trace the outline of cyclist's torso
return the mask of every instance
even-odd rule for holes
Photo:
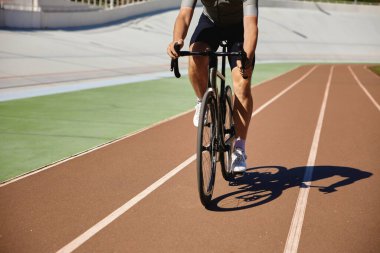
[[[214,23],[221,25],[229,25],[238,23],[242,21],[244,15],[250,15],[257,16],[258,10],[257,4],[259,0],[201,0],[204,7],[203,11],[205,15],[209,17]],[[196,4],[197,0],[182,0],[182,7],[190,7],[194,8]]]

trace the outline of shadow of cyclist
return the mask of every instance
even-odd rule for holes
[[[237,178],[228,184],[237,190],[218,197],[214,199],[208,209],[214,211],[232,211],[250,208],[267,203],[279,197],[284,190],[293,187],[308,187],[302,183],[307,167],[297,167],[289,169],[281,166],[262,166],[248,169],[244,176]],[[331,193],[337,191],[337,188],[346,186],[362,179],[370,177],[372,173],[349,167],[331,166],[315,166],[313,169],[312,181],[317,181],[323,179],[332,178],[337,176],[343,178],[328,186],[317,186],[311,185],[311,187],[318,187],[319,191],[325,194]]]

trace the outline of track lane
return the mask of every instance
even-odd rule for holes
[[[321,107],[318,118],[308,159],[301,184],[295,208],[284,251],[284,253],[293,253],[297,252],[304,219],[310,189],[311,181],[315,163],[316,155],[317,155],[320,136],[323,124],[326,107],[331,84],[333,74],[335,66],[331,66],[329,72],[328,79],[325,90]]]
[[[341,160],[343,165],[334,166],[334,169],[347,169],[352,168],[351,173],[358,175],[355,183],[346,187],[338,188],[338,192],[330,193],[328,198],[315,188],[311,192],[310,199],[306,215],[307,219],[305,223],[301,239],[300,252],[306,251],[315,252],[325,251],[330,252],[342,251],[347,252],[377,252],[380,247],[376,236],[378,235],[380,224],[377,214],[380,208],[377,199],[379,191],[379,177],[374,178],[375,172],[369,178],[367,172],[371,173],[371,169],[363,169],[359,171],[360,167],[349,167],[348,164],[363,164],[367,167],[371,167],[371,164],[379,164],[377,158],[379,147],[379,140],[373,137],[379,136],[378,131],[379,127],[378,120],[374,113],[363,113],[371,110],[364,105],[371,105],[370,102],[363,92],[361,98],[359,85],[355,90],[342,85],[339,90],[334,92],[337,98],[333,100],[334,105],[332,110],[328,105],[330,119],[327,129],[334,129],[333,134],[327,137],[323,137],[324,144],[330,148],[321,147],[320,150],[326,152],[320,156],[323,156],[323,161],[326,161],[324,155],[331,161]],[[168,190],[164,195],[170,196],[175,190],[175,194],[190,191],[195,189],[195,172],[187,169],[173,180],[183,182],[193,179],[193,185],[180,185],[170,182],[153,195],[148,197],[141,205],[146,203],[146,209],[162,205],[163,202],[170,205],[165,207],[165,210],[152,213],[144,222],[149,221],[148,229],[140,223],[136,223],[135,232],[132,231],[132,237],[140,233],[147,236],[143,241],[150,247],[153,242],[155,252],[162,248],[166,252],[169,247],[169,251],[175,247],[180,250],[185,246],[195,250],[198,249],[200,253],[204,248],[208,238],[198,238],[200,233],[205,233],[211,228],[205,227],[198,229],[191,229],[199,217],[202,221],[201,225],[210,223],[215,226],[210,232],[216,236],[211,239],[218,239],[209,247],[217,248],[226,244],[231,237],[225,233],[239,234],[239,242],[245,242],[241,245],[232,244],[226,246],[234,250],[249,251],[253,248],[265,252],[272,252],[272,248],[277,252],[278,244],[284,244],[279,238],[283,233],[282,224],[287,219],[278,219],[278,213],[284,211],[284,206],[289,205],[289,201],[283,202],[284,195],[288,195],[295,185],[297,187],[297,179],[294,183],[294,176],[302,176],[302,167],[287,167],[270,165],[272,166],[257,166],[251,169],[252,175],[251,179],[255,178],[265,185],[256,186],[246,182],[242,185],[225,187],[225,189],[220,188],[220,195],[217,199],[216,206],[214,211],[220,211],[218,216],[219,220],[207,215],[210,213],[200,213],[204,216],[198,216],[194,210],[188,215],[196,218],[184,221],[183,216],[175,212],[167,209],[198,209],[200,207],[189,205],[189,203],[200,205],[196,193],[191,195],[182,196],[181,201],[172,201],[165,199],[165,197],[156,198],[156,194],[161,195],[161,191]],[[132,225],[129,218],[126,223],[115,222],[111,226],[116,226],[127,234],[110,233],[113,236],[106,235],[107,243],[99,246],[107,247],[103,250],[109,250],[112,246],[119,247],[118,243],[123,240],[123,236],[128,237],[128,231],[125,226]],[[323,176],[323,172],[317,172],[322,169],[326,169],[326,166],[317,166],[316,178],[323,177],[315,183],[327,186],[338,181],[341,174],[335,172],[331,173],[327,176]],[[246,202],[253,202],[259,200],[265,193],[268,189],[272,191],[274,198],[263,205],[256,205],[253,203],[254,208],[249,207],[245,207]],[[171,233],[173,221],[176,226],[174,235],[178,237],[162,238],[162,230],[168,225],[170,230],[164,230]],[[122,252],[127,248],[134,247],[138,252],[141,248],[141,241],[134,241],[135,244],[132,243],[120,248]],[[346,81],[349,74],[348,69],[338,78],[337,82],[334,77],[334,84],[342,80],[352,85],[352,80]],[[281,124],[288,115],[293,119],[303,116],[301,115],[290,115],[279,113],[277,119],[280,118]],[[282,205],[276,204],[274,213],[270,216],[275,219],[268,221],[268,213],[269,215],[273,212],[267,208],[282,200]],[[279,169],[282,180],[278,181],[280,177],[263,174],[263,172],[272,172]],[[351,127],[357,123],[352,119],[351,108],[361,124],[357,125],[353,132]],[[347,198],[348,195],[340,192],[347,189],[352,196],[367,196],[364,198]],[[125,215],[128,217],[141,213],[134,208]],[[350,155],[349,151],[359,148],[358,157]],[[102,247],[90,248],[92,252],[101,251]],[[299,130],[295,135],[291,135],[291,131],[286,133],[294,137],[297,135],[304,136]],[[293,111],[304,111],[306,108],[294,107]],[[221,222],[227,223],[228,227],[218,228]],[[78,251],[85,249],[94,243],[91,241]],[[217,186],[224,183],[222,179],[218,178]],[[238,190],[227,193],[225,190],[230,190],[234,187]],[[330,164],[317,160],[318,165]],[[231,209],[236,209],[241,212],[227,212]],[[297,90],[292,90],[285,98],[293,94]],[[269,114],[272,114],[276,107],[271,107]],[[265,128],[269,126],[275,130],[279,128],[264,124]],[[334,138],[339,140],[338,144],[331,142]],[[259,234],[255,234],[255,227],[259,227]],[[187,237],[177,235],[184,232],[187,233]],[[193,237],[187,238],[190,233],[197,233]],[[47,201],[46,205],[52,205],[54,201]],[[56,228],[50,225],[50,228],[53,233]],[[259,238],[259,240],[251,242],[252,238]],[[298,106],[306,103],[300,103],[301,100],[298,99]],[[341,96],[347,100],[343,104]],[[42,217],[39,221],[43,221],[48,217]],[[283,135],[282,129],[279,130],[279,135]],[[2,230],[0,241],[4,238]],[[276,152],[276,149],[269,149],[269,151]],[[367,87],[368,83],[363,81],[363,84]],[[265,137],[261,134],[255,138]],[[278,190],[274,184],[281,186]],[[372,110],[377,110],[372,104]],[[268,178],[274,181],[272,185]],[[244,220],[239,222],[237,217]],[[276,244],[273,248],[268,245]],[[38,250],[45,251],[46,247]],[[263,190],[261,197],[259,190]],[[44,202],[42,196],[39,201]],[[253,122],[256,122],[261,113]],[[3,196],[3,191],[1,191],[0,197]],[[321,80],[321,76],[315,79]],[[245,215],[239,215],[242,211]],[[152,234],[152,230],[158,232]],[[101,238],[101,242],[104,242],[104,238]],[[156,222],[157,216],[160,221]],[[350,108],[346,106],[351,103]],[[271,141],[267,139],[264,143]],[[375,91],[370,94],[377,94]],[[191,114],[188,120],[191,121]],[[251,153],[257,156],[256,152]],[[347,230],[351,235],[346,234]],[[44,239],[43,243],[49,240]],[[257,143],[255,139],[252,143]],[[321,205],[325,208],[321,210]],[[257,211],[252,212],[253,208]],[[362,77],[358,75],[361,81]],[[283,101],[277,101],[282,104]],[[272,148],[274,145],[268,145]],[[284,168],[287,169],[284,174]],[[366,235],[361,237],[357,235]],[[283,106],[282,110],[287,106]],[[333,150],[338,152],[330,152]],[[206,232],[202,230],[206,228]],[[222,238],[221,242],[218,238]],[[318,93],[313,92],[314,95]],[[266,148],[262,146],[259,148]],[[331,171],[331,164],[329,167]],[[157,224],[160,226],[153,226]]]
[[[301,138],[306,138],[312,116],[309,112],[309,121],[304,124],[302,117],[306,111],[312,111],[310,105],[321,99],[318,92],[316,82],[322,83],[323,75],[316,74],[315,81],[309,83],[307,90],[313,94],[313,98],[297,95],[305,86],[298,86],[276,102],[268,111],[255,117],[253,121],[253,137],[248,139],[249,146],[262,140],[260,147],[253,146],[254,152],[248,153],[249,157],[257,157],[245,181],[236,186],[226,186],[221,178],[217,179],[215,195],[217,199],[212,213],[201,208],[196,193],[195,170],[186,169],[154,193],[84,245],[78,251],[104,252],[112,249],[141,251],[144,247],[149,251],[181,251],[185,248],[195,252],[211,252],[222,247],[236,251],[250,252],[254,249],[260,252],[280,252],[290,223],[288,207],[292,201],[294,206],[299,184],[298,178],[302,178],[304,169],[301,165],[293,167],[308,151]],[[316,252],[377,252],[380,247],[376,239],[380,229],[377,214],[380,208],[377,200],[379,180],[372,175],[366,178],[371,170],[357,167],[348,167],[344,164],[354,163],[367,165],[374,161],[379,164],[374,158],[380,141],[372,136],[378,136],[378,118],[367,111],[365,104],[372,104],[362,91],[362,97],[358,99],[360,88],[356,84],[356,91],[347,87],[335,92],[334,105],[332,109],[328,106],[330,120],[327,129],[333,129],[333,134],[323,139],[324,147],[319,148],[330,161],[342,160],[343,168],[363,169],[353,171],[358,181],[326,196],[312,187],[299,251]],[[65,228],[54,227],[49,218],[57,217],[32,209],[39,203],[35,203],[28,214],[35,219],[31,223],[17,224],[18,220],[13,224],[4,222],[13,229],[21,229],[21,237],[15,238],[17,243],[29,243],[30,249],[34,243],[47,245],[36,249],[41,253],[58,247],[49,235],[39,242],[32,231],[28,231],[28,225],[41,225],[43,229],[64,236]],[[340,175],[331,173],[326,176],[318,172],[321,178],[316,183],[326,186],[336,182]],[[106,207],[97,205],[98,201],[95,197],[89,206],[73,204],[73,208],[83,211],[93,208],[92,213]],[[38,202],[48,205],[43,209],[55,212],[54,200],[45,199],[46,195],[40,194]],[[2,219],[0,251],[12,248],[4,248],[4,223]],[[10,204],[19,204],[0,188],[0,202],[6,194]],[[353,131],[356,135],[350,132],[351,126],[357,123],[352,119],[351,108],[360,122]],[[42,187],[36,184],[31,184],[29,190],[40,192]],[[347,152],[358,147],[361,154],[356,157]],[[349,73],[347,69],[333,85],[340,80],[346,81]],[[60,184],[61,175],[68,176],[67,172],[53,178],[54,182]],[[77,219],[79,223],[88,221],[85,213]],[[278,158],[289,166],[274,165]],[[342,190],[348,190],[352,196],[367,196],[353,199]],[[104,205],[109,205],[115,196],[109,196]],[[210,239],[199,235],[208,233],[215,235]],[[278,87],[272,83],[258,87],[267,87],[270,94],[269,86]],[[276,138],[268,139],[266,134],[267,128],[272,128],[267,133]],[[154,207],[159,207],[155,212],[143,213]],[[120,155],[120,146],[107,155],[115,152]],[[238,240],[230,241],[235,234],[239,235]],[[271,197],[266,203],[265,197],[268,192]],[[185,115],[188,119],[187,125],[191,120],[191,115]],[[261,182],[254,185],[249,179]],[[70,195],[62,202],[69,203]],[[346,103],[341,103],[341,97],[346,98]],[[320,162],[318,153],[317,165],[325,164]],[[116,181],[106,180],[105,185]],[[260,125],[264,132],[257,132]],[[340,141],[333,144],[334,137]],[[317,171],[326,167],[317,166]],[[75,213],[65,215],[72,218]],[[140,187],[140,181],[133,186]],[[369,83],[362,81],[366,88]],[[84,182],[76,178],[78,184]],[[263,163],[268,160],[274,163]],[[281,158],[284,153],[287,158]],[[262,96],[255,90],[255,94]],[[288,140],[286,147],[284,140]],[[25,218],[20,215],[21,221]]]
[[[133,252],[231,252],[239,251],[276,252],[283,250],[298,193],[297,185],[287,185],[294,174],[288,174],[288,169],[306,164],[329,70],[329,66],[321,66],[306,79],[272,104],[269,110],[255,116],[249,136],[250,148],[248,152],[250,170],[247,176],[234,186],[230,186],[219,176],[216,182],[214,206],[210,211],[203,209],[199,201],[196,188],[195,163],[190,166],[145,199],[116,221],[101,231],[80,247],[76,252],[87,252],[122,251],[127,249]],[[303,105],[307,96],[308,106]],[[294,121],[299,122],[295,127]],[[291,113],[297,110],[297,114]]]
[[[322,132],[318,154],[312,182],[307,210],[299,248],[299,252],[380,252],[380,219],[378,214],[380,210],[379,198],[380,192],[380,177],[379,173],[380,155],[380,113],[361,89],[351,75],[346,65],[340,65],[336,67],[331,88],[325,119],[325,124]],[[352,68],[373,96],[379,87],[370,74],[360,70],[363,66],[356,66]]]
[[[304,65],[297,68],[286,73],[286,75],[283,75],[270,80],[269,83],[265,82],[261,85],[255,86],[252,93],[254,101],[254,111],[267,102],[275,96],[275,94],[278,94],[288,87],[292,83],[299,79],[303,75],[299,73],[305,74],[312,69],[316,65]]]
[[[363,92],[371,99],[373,103],[377,108],[380,112],[380,77],[378,76],[370,70],[369,69],[365,69],[365,66],[359,66],[353,65],[347,67],[352,70],[350,74],[353,74],[356,79],[357,85],[361,86]]]
[[[193,153],[195,145],[195,130],[190,124],[192,115],[188,114],[174,120],[161,125],[122,141],[64,163],[60,164],[55,167],[0,188],[0,201],[6,205],[7,209],[1,209],[0,214],[3,218],[1,224],[1,238],[3,242],[0,247],[5,250],[9,249],[19,252],[27,251],[42,252],[50,252],[56,250],[63,245],[107,215],[169,170],[177,165]],[[285,82],[281,78],[288,78],[288,74],[261,86],[276,86]],[[298,78],[311,68],[304,67],[290,73]],[[158,147],[151,145],[151,143],[162,144]],[[168,159],[165,155],[176,153]],[[171,133],[170,139],[166,137],[167,133]],[[179,143],[186,143],[187,145],[176,145]],[[140,151],[142,147],[146,153]],[[184,132],[189,134],[183,136]]]
[[[140,192],[161,176],[187,158],[192,151],[196,141],[192,138],[183,136],[182,131],[195,135],[195,129],[191,126],[192,116],[190,112],[174,121],[170,121],[124,140],[77,158],[16,182],[0,188],[0,202],[5,204],[6,208],[0,210],[2,241],[1,246],[14,252],[50,252],[54,251],[83,232]],[[181,142],[189,143],[178,147],[176,144]],[[166,137],[167,132],[173,134],[170,139]],[[177,154],[168,159],[167,154],[173,154]],[[150,143],[159,144],[154,146]]]

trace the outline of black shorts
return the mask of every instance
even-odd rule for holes
[[[227,40],[227,48],[229,52],[239,51],[244,41],[244,27],[242,22],[234,25],[228,26],[219,26],[212,22],[207,16],[202,13],[197,26],[192,36],[190,41],[190,45],[196,42],[202,42],[207,44],[213,51],[217,50],[219,46],[221,41]],[[238,65],[236,62],[240,58],[237,56],[231,56],[228,58],[231,70]],[[252,63],[253,68],[255,64],[255,57]]]

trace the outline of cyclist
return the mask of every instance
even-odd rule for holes
[[[249,60],[244,70],[241,67],[241,61],[236,57],[229,57],[229,62],[231,69],[235,96],[234,103],[234,119],[236,127],[236,139],[232,156],[231,166],[234,172],[241,173],[246,170],[245,142],[253,108],[253,101],[250,87],[251,79],[255,61],[255,52],[258,35],[258,0],[201,0],[203,7],[203,12],[200,17],[198,24],[190,40],[190,51],[217,50],[221,40],[228,40],[228,51],[239,51],[239,45],[243,44],[243,48],[247,54]],[[208,78],[208,57],[193,56],[195,57],[189,57],[189,77],[197,98],[196,110],[193,121],[194,125],[198,127],[198,122],[201,100],[207,88]],[[197,0],[182,0],[181,7],[175,22],[173,34],[173,40],[169,45],[167,49],[168,55],[174,59],[179,57],[174,48],[175,42],[182,48],[184,44],[184,40],[187,34]],[[243,75],[249,76],[244,80]]]

